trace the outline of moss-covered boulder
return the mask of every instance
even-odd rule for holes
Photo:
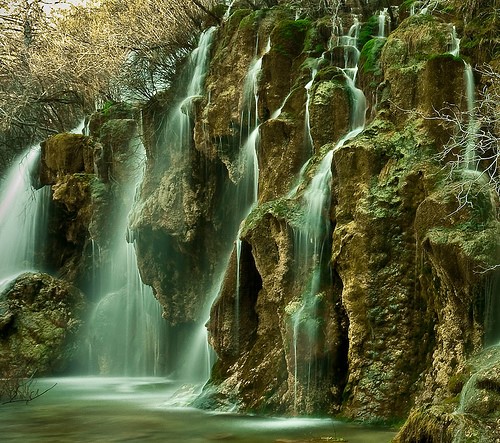
[[[37,273],[25,273],[3,286],[0,300],[0,375],[8,377],[12,374],[22,377],[38,376],[59,373],[69,368],[78,351],[77,334],[83,322],[85,304],[83,295],[74,287],[68,283],[45,274]]]

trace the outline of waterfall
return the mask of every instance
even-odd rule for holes
[[[164,130],[165,136],[168,139],[169,151],[166,155],[176,155],[184,157],[191,147],[192,141],[192,122],[193,104],[195,100],[202,97],[205,79],[207,73],[209,60],[209,52],[216,27],[210,27],[200,37],[198,46],[194,49],[190,55],[183,75],[187,80],[183,97],[173,108],[167,118],[167,123]]]
[[[478,124],[475,113],[475,84],[473,70],[470,64],[463,60],[464,66],[464,76],[465,94],[467,109],[467,116],[468,120],[466,130],[463,157],[463,164],[465,169],[471,171],[477,170],[475,140],[478,129]],[[453,25],[451,29],[450,38],[451,41],[449,53],[458,58],[460,54],[460,40],[457,35],[455,26]]]
[[[206,289],[206,298],[200,316],[201,320],[189,330],[183,331],[186,336],[183,348],[176,357],[178,364],[177,372],[187,381],[193,383],[205,383],[210,376],[210,372],[216,357],[214,352],[208,343],[208,333],[205,325],[210,318],[210,312],[212,305],[220,292],[233,248],[236,248],[237,270],[237,288],[235,288],[235,316],[236,324],[240,315],[239,310],[239,271],[241,254],[240,225],[257,203],[259,171],[257,153],[259,140],[258,95],[258,84],[264,55],[270,50],[270,39],[261,55],[256,55],[250,64],[245,79],[242,94],[242,107],[240,117],[240,137],[238,145],[239,155],[237,162],[238,173],[236,187],[229,185],[225,191],[228,199],[235,202],[225,219],[225,225],[221,238],[223,244],[218,265],[212,272],[212,283]],[[198,384],[195,391],[202,387]],[[256,48],[259,48],[257,39]]]
[[[453,25],[452,27],[450,39],[451,40],[449,53],[453,55],[454,57],[458,57],[460,52],[460,40],[457,35],[456,31],[456,27]]]
[[[467,107],[468,120],[464,158],[464,165],[467,170],[477,170],[475,141],[478,128],[478,123],[475,114],[475,85],[473,71],[471,65],[464,61],[465,66],[464,69],[464,77]]]
[[[0,279],[3,280],[16,275],[23,271],[36,269],[38,254],[42,251],[46,233],[48,220],[48,210],[50,202],[50,186],[35,190],[32,186],[31,178],[36,175],[40,159],[40,146],[36,146],[29,149],[14,161],[0,187],[0,195],[2,199],[0,203],[0,244],[2,244],[2,252],[0,260]]]
[[[94,298],[98,301],[89,321],[89,328],[87,340],[90,372],[106,375],[123,375],[127,376],[160,375],[164,357],[164,344],[166,333],[166,325],[161,316],[161,309],[154,297],[151,288],[143,284],[139,274],[133,241],[133,235],[128,232],[128,215],[132,208],[138,184],[142,181],[145,153],[142,143],[138,138],[130,143],[127,167],[129,177],[117,189],[115,213],[116,221],[109,251],[107,251],[109,264],[101,265],[101,252],[98,244],[92,240],[91,245],[94,262],[92,276]]]
[[[313,155],[314,151],[314,144],[313,139],[311,134],[310,117],[310,110],[309,112],[311,96],[310,91],[316,77],[321,60],[323,60],[323,56],[319,57],[321,58],[315,60],[311,67],[311,78],[309,82],[305,85],[306,93],[305,116],[305,132],[306,136],[305,138],[308,144],[308,148],[311,155]]]
[[[331,182],[332,178],[331,167],[334,152],[364,129],[366,108],[366,100],[362,91],[355,86],[359,53],[356,46],[360,23],[356,20],[347,35],[341,37],[339,41],[344,47],[344,68],[342,68],[351,99],[351,110],[349,130],[323,158],[302,197],[302,202],[304,210],[304,221],[300,227],[295,233],[295,252],[296,274],[302,281],[303,285],[300,301],[294,304],[290,312],[293,328],[294,392],[294,407],[297,412],[297,395],[299,381],[307,380],[306,392],[314,381],[311,367],[312,357],[317,340],[320,322],[317,315],[317,309],[323,295],[321,291],[322,283],[330,279],[328,268],[329,253],[328,249],[330,233],[329,211],[331,195]],[[299,370],[301,359],[309,362],[301,375]],[[306,351],[307,355],[299,354]]]
[[[388,10],[389,9],[385,8],[379,12],[378,19],[378,33],[377,37],[380,38],[385,38],[385,31],[386,15]]]
[[[260,123],[258,116],[258,106],[259,100],[258,89],[263,57],[272,49],[269,37],[262,54],[254,59],[251,63],[245,78],[243,92],[243,103],[241,117],[242,134],[240,140],[240,152],[239,165],[241,176],[238,185],[238,213],[236,217],[242,222],[256,205],[258,198],[259,169],[257,152],[258,148]],[[241,256],[241,229],[239,229],[235,240],[236,260],[235,316],[236,331],[239,331],[240,305],[240,278]],[[258,37],[255,50],[258,51]],[[239,337],[236,337],[236,342],[239,343]]]

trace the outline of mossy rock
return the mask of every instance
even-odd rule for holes
[[[2,326],[0,338],[0,379],[4,374],[8,375],[17,370],[25,371],[22,377],[30,377],[36,372],[37,376],[64,370],[76,355],[77,347],[75,339],[82,322],[82,316],[85,305],[83,295],[75,288],[68,283],[45,274],[37,273],[24,273],[14,279],[0,295],[0,303],[11,316],[9,323]]]
[[[307,31],[304,41],[303,48],[303,52],[307,54],[312,57],[319,57],[325,49],[325,45],[324,38],[320,30],[315,26],[311,26]]]
[[[284,220],[289,224],[298,226],[302,222],[303,214],[302,208],[294,201],[286,198],[282,198],[259,205],[249,214],[245,220],[241,234],[242,238],[246,237],[250,231],[257,228],[264,217],[270,215],[278,219]]]
[[[118,153],[127,151],[127,149],[131,141],[136,134],[137,130],[137,122],[133,119],[111,119],[102,124],[100,131],[100,139],[102,143],[113,148],[112,150],[114,155]]]
[[[311,26],[311,22],[306,19],[302,20],[282,20],[276,25],[271,34],[271,38],[272,46],[271,50],[290,58],[294,58],[300,55],[303,51],[304,47],[304,43],[307,33]]]
[[[64,175],[78,173],[93,173],[94,167],[94,157],[93,153],[94,147],[94,143],[91,138],[80,134],[66,133],[62,133],[51,137],[41,143],[40,181],[41,185],[54,184]]]
[[[109,120],[116,119],[136,119],[138,115],[138,110],[132,105],[126,103],[109,101],[104,104],[103,108],[96,112],[90,116],[88,126],[90,135],[95,136],[100,136],[100,131],[103,124]]]
[[[498,12],[498,2],[491,1],[489,2],[468,2],[468,4],[458,4],[459,11],[464,17],[465,26],[463,32],[463,36],[461,40],[461,48],[466,55],[471,56],[478,64],[488,62],[500,54],[500,18]]]
[[[374,75],[379,76],[383,73],[380,64],[380,58],[386,39],[375,38],[366,42],[361,51],[359,63],[364,73],[371,73]]]
[[[402,21],[396,30],[391,33],[381,53],[381,64],[390,68],[400,68],[423,64],[433,55],[446,53],[449,48],[451,36],[450,25],[439,21],[431,15],[423,14],[416,14]]]
[[[366,22],[361,25],[357,42],[357,46],[360,51],[367,42],[375,37],[378,33],[378,17],[374,15],[369,18]]]
[[[257,30],[259,23],[266,13],[262,10],[253,11],[249,11],[249,13],[245,13],[246,10],[243,10],[243,13],[241,13],[241,19],[239,22],[238,28],[240,31]]]

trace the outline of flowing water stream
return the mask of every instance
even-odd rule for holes
[[[40,146],[36,146],[29,149],[15,160],[0,187],[0,195],[2,199],[0,203],[0,242],[2,249],[0,256],[0,281],[9,280],[21,272],[35,269],[37,264],[37,251],[42,249],[47,227],[49,206],[50,202],[50,188],[46,187],[36,190],[32,187],[32,177],[36,175],[40,157]]]
[[[465,144],[463,151],[463,167],[469,171],[476,171],[478,166],[476,156],[476,137],[478,129],[478,124],[475,113],[476,100],[475,97],[475,81],[472,66],[463,59],[464,67],[464,86],[467,110],[466,119],[467,117]],[[457,35],[455,26],[452,26],[450,38],[451,41],[449,53],[456,57],[460,57],[460,40]]]
[[[331,183],[332,177],[331,166],[334,152],[365,129],[366,100],[362,91],[355,84],[358,66],[359,52],[356,46],[360,25],[355,19],[347,35],[340,37],[339,42],[344,48],[344,65],[342,69],[351,100],[351,106],[349,130],[337,143],[334,148],[327,152],[317,167],[316,171],[301,198],[305,216],[301,227],[295,230],[295,251],[296,275],[303,281],[301,299],[292,315],[293,328],[294,396],[295,409],[297,409],[298,383],[306,383],[306,395],[309,390],[308,386],[314,382],[315,375],[312,367],[314,347],[317,342],[320,325],[317,309],[322,297],[321,287],[326,283],[331,284],[328,268],[330,227],[329,210],[331,195]],[[303,368],[299,361],[308,361],[307,367]],[[299,355],[305,349],[309,356]],[[302,342],[302,346],[298,346],[299,338]]]

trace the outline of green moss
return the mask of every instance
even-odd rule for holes
[[[318,57],[324,50],[324,46],[317,28],[315,27],[311,27],[307,30],[303,46],[303,52]]]
[[[436,60],[443,60],[447,59],[463,63],[463,58],[459,56],[454,56],[453,54],[449,53],[444,53],[440,54],[431,54],[427,57],[429,61]]]
[[[106,101],[100,111],[98,111],[103,117],[113,119],[126,119],[133,118],[136,110],[132,105],[122,102]]]
[[[285,198],[281,198],[273,201],[267,202],[258,206],[249,214],[244,223],[244,227],[242,231],[243,236],[250,231],[256,228],[262,219],[267,215],[271,215],[278,219],[285,220],[292,225],[296,225],[301,222],[303,213],[301,207],[291,200]]]
[[[227,21],[222,28],[225,39],[229,39],[229,36],[233,35],[239,27],[241,22],[244,18],[252,13],[252,10],[248,9],[237,9],[232,13]]]
[[[345,85],[346,81],[345,76],[340,68],[332,66],[328,66],[318,71],[318,72],[315,78],[315,82],[324,81],[334,81],[339,83]]]
[[[244,15],[239,23],[239,30],[243,30],[243,31],[251,29],[257,30],[258,24],[263,17],[265,13],[263,10],[257,10]],[[248,10],[243,10],[246,11]]]
[[[101,200],[107,197],[108,195],[108,186],[96,177],[94,176],[92,177],[89,184],[90,184],[91,195],[93,200]]]
[[[363,23],[360,29],[357,43],[358,49],[362,49],[366,43],[370,40],[376,35],[378,34],[378,16],[371,16],[367,22]]]
[[[224,18],[223,17],[227,10],[227,5],[226,5],[222,3],[218,3],[220,4],[216,4],[211,10],[211,13],[217,17],[222,18]]]
[[[462,48],[466,51],[474,50],[482,52],[487,59],[493,58],[500,53],[500,41],[498,37],[500,33],[500,18],[497,10],[493,7],[483,7],[466,22],[466,25],[461,43]]]
[[[381,75],[382,73],[380,65],[380,57],[383,46],[385,45],[386,39],[375,38],[368,41],[363,47],[361,51],[360,58],[360,62],[364,73],[372,73],[375,75]]]
[[[272,50],[273,51],[291,58],[293,58],[299,55],[303,52],[305,44],[304,44],[307,33],[310,28],[311,24],[310,20],[305,19],[303,20],[283,20],[276,25],[271,34]]]
[[[448,403],[453,402],[458,402],[458,396],[462,390],[462,389],[470,376],[471,375],[463,373],[459,373],[451,376],[448,382],[448,390],[455,396],[448,399]]]
[[[409,11],[411,10],[411,6],[418,0],[406,0],[401,4],[400,9],[403,11]]]

